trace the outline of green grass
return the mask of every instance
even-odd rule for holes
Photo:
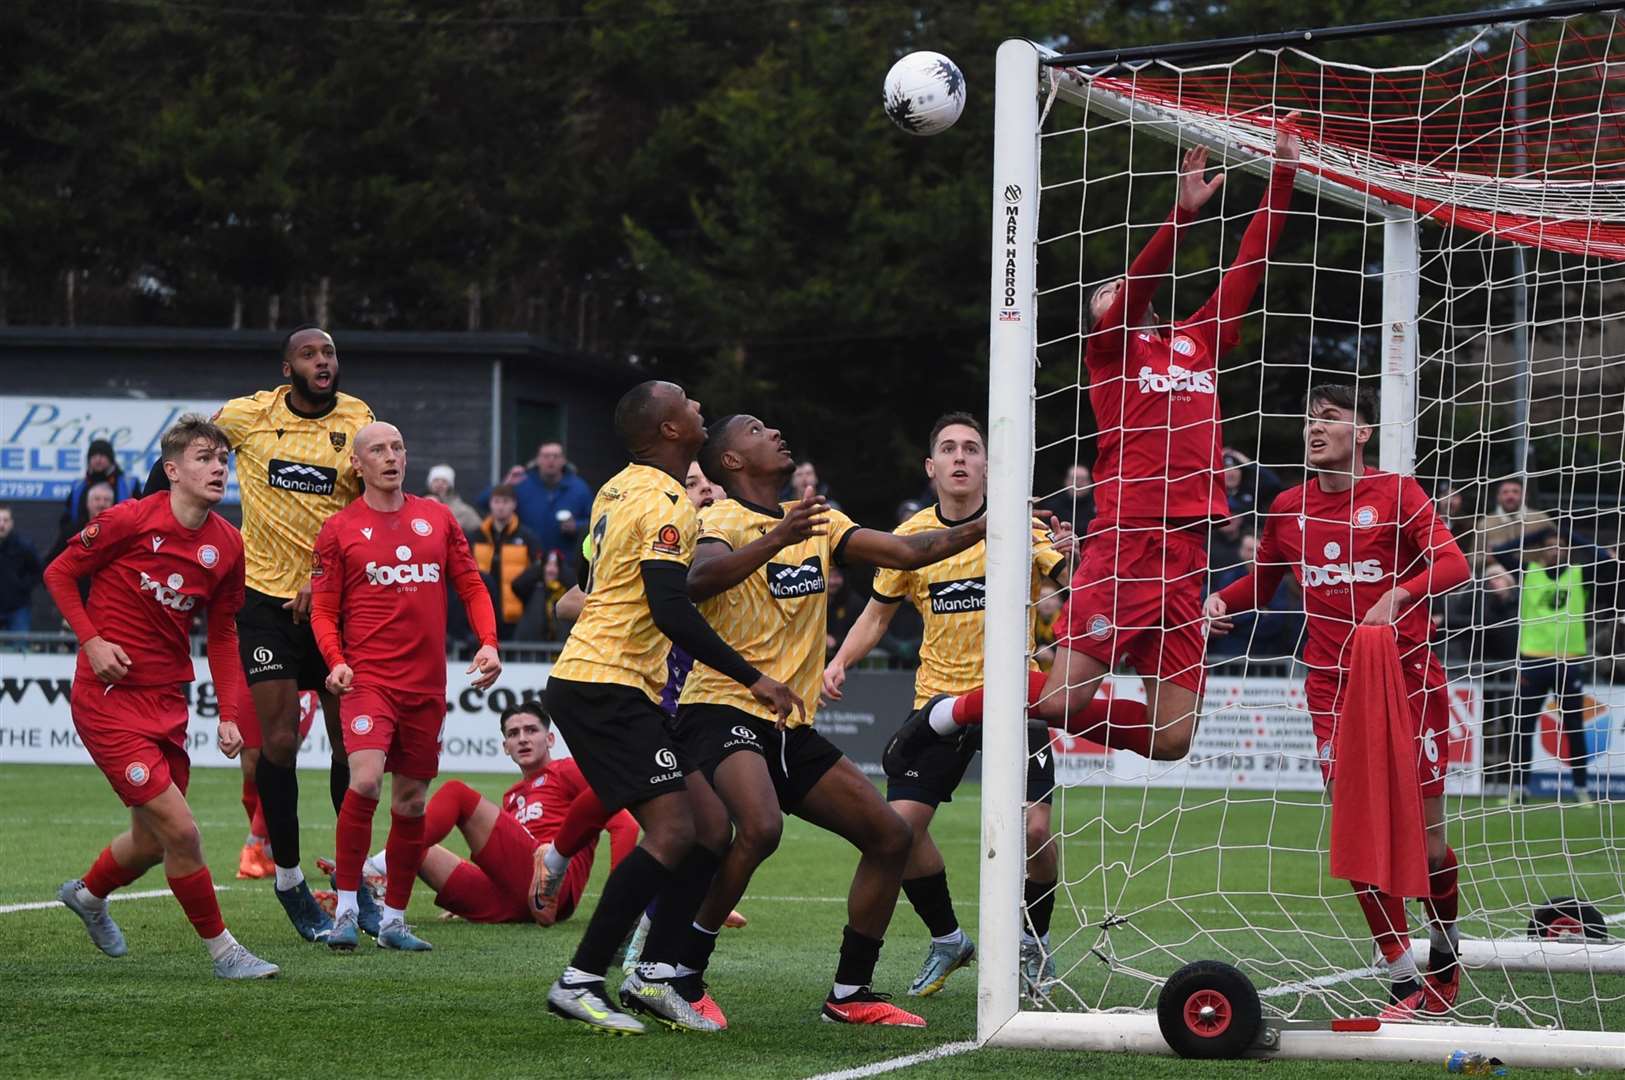
[[[416,957],[364,948],[346,957],[296,940],[265,882],[238,882],[233,875],[244,826],[235,771],[199,769],[192,792],[228,924],[247,946],[284,966],[283,977],[266,984],[226,985],[211,978],[206,955],[172,900],[160,897],[114,904],[132,952],[116,962],[94,951],[74,917],[59,909],[0,913],[0,1074],[7,1076],[333,1076],[804,1077],[921,1051],[974,1036],[975,969],[958,974],[942,994],[915,1004],[931,1025],[924,1031],[850,1029],[820,1023],[817,1009],[832,974],[855,854],[840,841],[792,819],[778,854],[762,868],[741,908],[752,920],[746,930],[725,932],[709,977],[733,1027],[718,1037],[660,1035],[611,1041],[547,1016],[542,996],[576,944],[581,916],[555,929],[438,922],[427,888],[415,891],[411,916],[436,951]],[[1091,949],[1150,975],[1166,974],[1181,956],[1243,957],[1260,986],[1366,963],[1365,931],[1344,886],[1324,878],[1324,821],[1318,800],[1225,801],[1200,794],[1076,791],[1066,793],[1065,872],[1077,910],[1062,901],[1055,934],[1068,982],[1088,1004],[1137,1004],[1155,995],[1151,979],[1107,972]],[[0,766],[0,905],[50,899],[61,880],[81,874],[126,815],[98,772],[84,767]],[[1592,897],[1619,896],[1617,833],[1610,813],[1478,814],[1471,802],[1457,829],[1477,843],[1481,861],[1466,903],[1511,911],[1525,877],[1556,893],[1590,884]],[[976,1077],[1048,1074],[1062,1069],[1105,1068],[1118,1075],[1190,1077],[1197,1067],[1171,1059],[983,1050],[915,1066],[903,1076]],[[1577,1026],[1625,1029],[1617,976],[1600,1005],[1588,976],[1482,978],[1480,998],[1524,1002],[1537,1016],[1557,1011]],[[975,930],[976,792],[969,788],[939,816],[936,828],[968,929]],[[902,991],[923,954],[925,934],[905,902],[895,919],[877,975],[878,989]],[[1200,1066],[1214,1077],[1369,1078],[1377,1067],[1356,1063],[1234,1062]],[[331,850],[333,820],[321,773],[303,774],[306,863]],[[1318,995],[1270,1000],[1300,1017],[1350,1011]],[[1336,986],[1341,1002],[1363,1003],[1382,989],[1370,978]],[[1380,1067],[1384,1080],[1442,1075],[1442,1064]],[[503,776],[468,776],[488,796],[507,786]],[[1108,912],[1128,920],[1111,931],[1085,930]],[[165,887],[156,870],[130,891]]]

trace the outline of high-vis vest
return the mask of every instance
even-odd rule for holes
[[[1588,602],[1582,569],[1568,565],[1554,578],[1546,568],[1531,565],[1525,568],[1520,604],[1519,648],[1521,655],[1531,657],[1580,658],[1589,655],[1586,620]]]

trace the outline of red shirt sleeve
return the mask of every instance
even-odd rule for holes
[[[207,634],[207,654],[211,676],[217,688],[241,686],[245,682],[239,649],[236,616],[244,603],[245,580],[244,558],[240,549],[232,569],[217,587],[208,607]],[[217,692],[220,708],[220,722],[238,722],[239,697],[236,693]]]
[[[1400,508],[1402,532],[1422,554],[1426,564],[1410,577],[1397,584],[1415,600],[1442,594],[1454,589],[1472,578],[1470,566],[1447,525],[1437,514],[1434,504],[1413,478],[1405,477],[1400,480]]]
[[[331,517],[319,530],[312,560],[311,587],[312,593],[311,623],[313,635],[328,667],[332,668],[344,662],[339,624],[344,574],[341,549]]]
[[[1141,250],[1128,269],[1124,287],[1103,314],[1088,337],[1086,358],[1097,364],[1122,363],[1125,346],[1125,332],[1143,316],[1157,287],[1170,268],[1183,226],[1193,220],[1195,215],[1180,208],[1176,203],[1174,210]]]
[[[1249,307],[1264,276],[1268,258],[1279,240],[1287,219],[1286,211],[1292,196],[1296,166],[1278,163],[1274,166],[1264,198],[1245,231],[1235,258],[1223,274],[1216,290],[1202,308],[1186,322],[1186,329],[1204,339],[1216,359],[1239,342],[1239,322]]]
[[[1259,539],[1252,572],[1221,590],[1217,595],[1226,605],[1227,612],[1232,614],[1259,609],[1267,605],[1276,592],[1291,566],[1281,555],[1276,530],[1283,515],[1269,514],[1266,518],[1265,530]]]
[[[98,629],[90,618],[77,589],[77,582],[92,575],[119,555],[129,540],[137,532],[142,504],[139,500],[129,500],[104,512],[84,527],[43,573],[44,583],[53,600],[81,644],[99,635]]]
[[[494,647],[498,644],[496,618],[489,592],[473,557],[466,535],[447,511],[443,524],[447,537],[448,573],[467,613],[470,626],[482,644]]]

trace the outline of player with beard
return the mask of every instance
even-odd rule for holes
[[[1270,509],[1252,573],[1209,597],[1203,610],[1214,636],[1229,632],[1231,615],[1264,606],[1289,571],[1301,582],[1307,619],[1304,664],[1310,669],[1304,687],[1328,794],[1335,780],[1334,735],[1349,687],[1349,661],[1357,626],[1391,627],[1396,635],[1417,744],[1417,773],[1426,824],[1430,895],[1423,898],[1430,929],[1429,972],[1420,984],[1412,955],[1404,900],[1357,881],[1351,883],[1391,977],[1393,1003],[1382,1018],[1405,1021],[1418,1013],[1448,1013],[1457,996],[1457,856],[1448,844],[1443,797],[1449,750],[1449,692],[1442,666],[1430,647],[1432,624],[1429,598],[1452,590],[1470,579],[1470,567],[1430,498],[1413,478],[1366,468],[1362,456],[1377,417],[1373,398],[1347,385],[1323,385],[1309,391],[1304,436],[1311,479],[1278,495]]]
[[[979,543],[953,557],[912,572],[882,571],[874,580],[871,600],[824,671],[823,686],[826,700],[840,700],[848,666],[864,658],[881,640],[903,600],[917,608],[925,626],[915,683],[914,710],[927,709],[937,696],[968,692],[983,682],[983,628],[986,549]],[[942,989],[951,973],[971,962],[976,948],[956,919],[943,858],[928,829],[940,804],[950,801],[981,744],[980,728],[970,728],[956,741],[933,741],[912,759],[886,753],[887,801],[912,826],[914,839],[901,887],[933,939],[909,994],[928,997]],[[1055,776],[1046,726],[1030,723],[1026,803],[1027,849],[1026,913],[1021,954],[1024,985],[1035,992],[1041,988],[1048,960],[1047,941],[1056,893],[1059,848],[1051,842],[1050,807]],[[981,424],[967,412],[941,416],[931,431],[925,469],[939,500],[897,526],[898,535],[913,535],[979,518],[986,512],[987,460]],[[1054,533],[1036,529],[1033,540],[1032,600],[1065,587],[1069,572],[1068,555],[1075,545],[1069,525],[1061,524]],[[1028,652],[1034,649],[1030,618]]]
[[[650,983],[671,982],[691,1002],[704,993],[701,979],[728,911],[739,901],[755,869],[777,848],[787,812],[851,841],[861,854],[848,897],[848,915],[836,975],[821,1014],[831,1022],[924,1027],[924,1021],[872,991],[873,974],[913,836],[907,823],[881,799],[872,782],[813,726],[814,716],[777,717],[735,689],[700,657],[683,689],[675,728],[681,746],[724,804],[737,830],[687,934],[666,952],[657,947],[654,933],[622,996]],[[851,561],[904,571],[914,571],[972,547],[985,536],[985,518],[907,536],[861,528],[810,490],[798,501],[779,504],[777,494],[796,466],[780,433],[753,416],[740,415],[718,420],[700,453],[701,467],[730,496],[705,511],[688,589],[710,623],[747,661],[769,671],[808,698],[817,693],[825,654],[827,568]]]
[[[586,573],[584,609],[548,679],[544,705],[568,743],[584,777],[609,811],[626,807],[643,827],[643,839],[611,873],[572,960],[546,995],[550,1012],[613,1034],[642,1034],[642,1022],[610,1006],[604,980],[615,951],[657,893],[663,912],[682,910],[670,898],[703,889],[716,863],[711,852],[727,846],[727,815],[694,801],[686,765],[667,730],[658,699],[667,677],[666,654],[673,643],[741,687],[747,698],[780,720],[804,711],[804,702],[790,688],[742,659],[706,622],[689,598],[687,579],[699,518],[681,483],[707,435],[698,405],[676,384],[650,380],[629,390],[616,405],[613,424],[632,462],[599,489],[591,513],[592,562]],[[652,985],[638,995],[638,1008],[671,1027],[702,1031],[719,1030],[669,986]]]
[[[289,333],[283,345],[282,370],[288,384],[227,402],[214,417],[236,453],[246,561],[246,596],[237,620],[243,665],[254,707],[242,717],[242,731],[255,778],[275,866],[275,893],[299,935],[310,941],[324,940],[333,925],[311,894],[301,869],[296,761],[299,744],[300,690],[319,691],[331,746],[330,797],[338,812],[350,780],[337,699],[325,689],[327,670],[309,624],[312,553],[320,526],[360,495],[360,484],[350,459],[356,433],[375,418],[365,403],[339,391],[339,361],[333,339],[318,326],[302,326]],[[377,936],[379,911],[363,889],[361,927]]]

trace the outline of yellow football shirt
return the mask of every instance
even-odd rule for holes
[[[778,553],[739,584],[699,604],[701,612],[723,640],[760,672],[788,685],[806,704],[806,720],[793,712],[787,724],[794,727],[813,722],[825,656],[828,570],[850,532],[859,527],[839,510],[828,509],[824,535],[811,537]],[[700,542],[721,542],[736,550],[760,538],[778,524],[795,501],[770,510],[726,498],[705,509],[700,516]],[[758,703],[745,687],[697,660],[683,688],[680,704],[718,704],[730,706],[769,721],[777,720],[771,709]]]
[[[374,420],[372,410],[359,399],[340,392],[329,410],[320,416],[306,416],[293,411],[286,400],[292,387],[286,385],[228,401],[216,414],[213,421],[225,431],[236,454],[237,479],[241,492],[247,587],[273,597],[292,598],[309,580],[316,537],[325,520],[360,495],[360,482],[350,462],[356,432]]]
[[[651,466],[631,464],[607,482],[596,495],[590,516],[590,560],[584,607],[552,672],[558,678],[589,683],[614,683],[642,690],[657,705],[667,677],[666,659],[671,643],[654,624],[641,574],[641,564],[648,560],[690,564],[698,530],[697,514],[680,481]]]
[[[984,633],[986,544],[984,540],[956,555],[915,571],[878,570],[871,591],[882,602],[898,602],[906,598],[920,613],[925,629],[917,671],[915,709],[937,694],[960,694],[980,686],[984,680]],[[1033,537],[1032,599],[1041,595],[1044,580],[1064,558],[1052,545],[1047,531],[1035,527]],[[893,531],[904,536],[960,524],[941,519],[938,506],[930,506],[913,515]],[[1035,613],[1030,617],[1027,645],[1029,656],[1034,650]]]

